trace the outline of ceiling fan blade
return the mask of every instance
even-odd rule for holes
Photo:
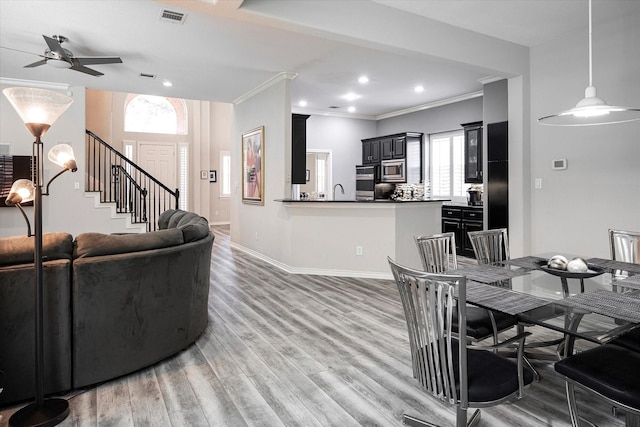
[[[70,69],[88,74],[89,74],[93,76],[100,76],[104,75],[104,74],[100,72],[84,66],[82,65],[76,65],[74,64]]]
[[[47,59],[43,59],[43,60],[38,61],[31,64],[26,65],[22,68],[31,68],[39,66],[44,65],[47,63]]]
[[[77,60],[79,65],[88,65],[103,64],[107,64],[122,63],[121,58],[117,57],[76,57],[75,60]]]
[[[0,46],[0,48],[4,49],[11,50],[23,53],[27,53],[27,54],[39,56],[43,58],[47,58],[43,55],[31,52],[25,51],[19,49],[9,48],[11,47]]]
[[[72,60],[71,59],[67,54],[58,41],[50,37],[43,35],[43,37],[45,40],[51,52],[57,53],[61,57],[68,61]]]

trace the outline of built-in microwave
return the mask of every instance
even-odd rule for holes
[[[406,182],[406,161],[403,159],[397,159],[395,160],[383,160],[381,163],[381,182],[390,183],[402,183]]]

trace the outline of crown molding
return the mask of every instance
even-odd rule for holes
[[[0,84],[4,85],[13,86],[25,86],[46,89],[65,91],[69,89],[69,84],[47,82],[30,80],[8,78],[4,77],[0,77]]]
[[[434,108],[459,102],[483,96],[483,91],[478,91],[470,93],[461,95],[454,97],[412,107],[405,109],[387,113],[376,116],[376,120],[380,120],[412,113],[428,109]]]
[[[479,83],[484,84],[482,85],[488,84],[502,80],[505,80],[505,77],[497,76],[488,76],[477,80]]]
[[[292,108],[292,112],[298,114],[305,114],[322,116],[333,117],[347,118],[352,119],[376,120],[376,116],[367,115],[350,113],[328,111],[299,108]]]
[[[250,91],[242,95],[233,101],[231,102],[235,105],[239,104],[253,97],[259,93],[280,82],[284,80],[292,80],[296,78],[298,74],[291,72],[281,72],[266,81]]]

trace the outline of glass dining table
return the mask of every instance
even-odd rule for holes
[[[586,258],[589,269],[588,273],[578,274],[547,268],[547,261],[554,253],[513,259],[492,265],[472,265],[457,269],[451,273],[467,276],[467,303],[517,316],[521,322],[541,326],[566,334],[569,339],[563,349],[564,356],[572,353],[574,339],[578,338],[602,344],[640,325],[640,265],[597,258]],[[573,257],[565,255],[569,260]]]

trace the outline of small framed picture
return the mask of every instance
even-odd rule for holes
[[[209,173],[209,182],[213,182],[211,183],[217,182],[217,171],[215,170],[210,170]]]
[[[306,170],[305,178],[308,183],[310,180],[310,171],[311,170],[307,169]]]

